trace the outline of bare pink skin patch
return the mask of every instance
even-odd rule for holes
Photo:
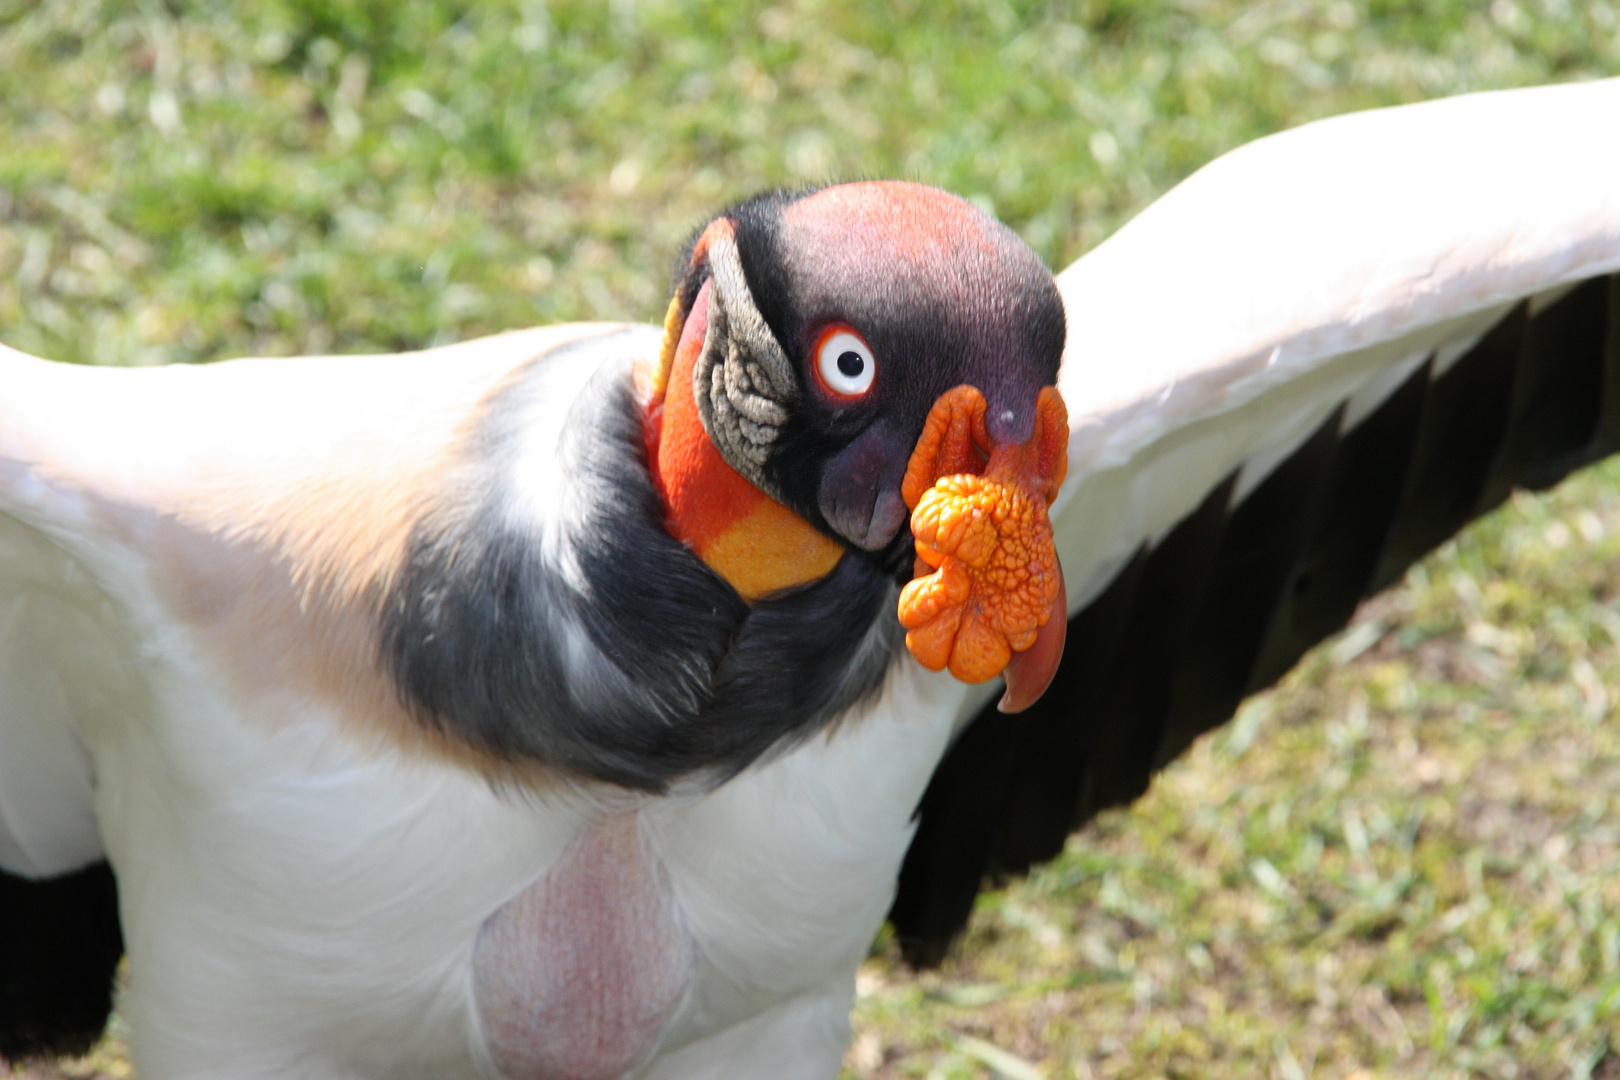
[[[640,836],[634,815],[612,816],[574,839],[554,868],[487,919],[479,933],[472,962],[475,997],[489,1053],[498,1069],[511,1080],[615,1080],[640,1061],[654,1046],[664,1024],[691,982],[696,959],[693,941],[678,919],[666,872]]]

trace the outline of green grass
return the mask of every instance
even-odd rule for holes
[[[0,0],[0,339],[41,355],[87,363],[138,364],[264,354],[413,348],[520,325],[581,318],[659,319],[677,245],[719,205],[767,186],[866,176],[903,176],[949,187],[997,211],[1055,267],[1067,264],[1200,163],[1246,140],[1324,115],[1471,90],[1620,73],[1620,4],[1571,0],[1402,3],[917,0],[864,4],[788,0],[774,7],[672,2],[451,3],[446,0],[262,0],[255,2]],[[1620,473],[1611,467],[1544,499],[1523,499],[1427,562],[1352,631],[1177,765],[1135,809],[1106,816],[1026,884],[985,896],[964,947],[940,974],[912,979],[880,945],[863,974],[850,1076],[1016,1076],[1032,1062],[1049,1077],[1564,1076],[1614,1069],[1620,975],[1620,813],[1610,804],[1620,753],[1608,716],[1619,696]],[[114,1041],[76,1075],[124,1069]]]
[[[1055,267],[1066,264],[1198,164],[1243,141],[1322,115],[1467,90],[1606,74],[1620,67],[1614,4],[1347,3],[898,1],[893,3],[788,2],[775,7],[669,2],[451,3],[446,0],[168,0],[0,0],[0,327],[12,345],[59,358],[107,364],[208,360],[231,354],[402,349],[529,323],[585,318],[659,319],[675,248],[717,206],[766,186],[865,176],[909,176],[979,199],[1015,226]]]

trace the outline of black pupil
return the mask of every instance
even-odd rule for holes
[[[864,368],[864,360],[857,352],[850,350],[840,354],[837,360],[837,367],[842,374],[849,378],[859,377]]]

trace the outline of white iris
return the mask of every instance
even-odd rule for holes
[[[875,362],[870,349],[857,335],[849,332],[838,332],[828,336],[820,345],[817,361],[819,373],[828,387],[839,395],[858,396],[863,394],[871,387],[875,374]]]

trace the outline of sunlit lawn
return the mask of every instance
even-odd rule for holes
[[[1054,265],[1062,267],[1203,161],[1245,140],[1322,115],[1470,90],[1620,73],[1620,20],[1614,3],[1087,2],[705,3],[199,2],[0,1],[0,340],[47,357],[136,365],[240,355],[411,348],[520,325],[579,318],[658,318],[679,240],[717,206],[768,185],[893,175],[944,185],[996,210]],[[879,948],[862,975],[851,1076],[1304,1077],[1605,1075],[1620,989],[1620,807],[1612,806],[1620,757],[1611,716],[1620,680],[1620,473],[1609,468],[1544,499],[1524,499],[1431,560],[1349,632],[1170,771],[1142,804],[1099,821],[1031,881],[985,897],[965,945],[940,973],[914,978]],[[125,1070],[115,1039],[74,1075]]]

